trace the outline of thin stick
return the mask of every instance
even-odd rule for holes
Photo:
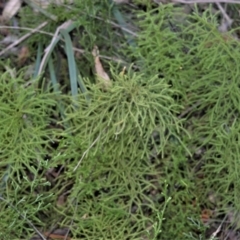
[[[36,29],[32,28],[23,27],[15,26],[0,26],[0,29],[13,29],[22,30],[29,31],[33,31]],[[54,34],[47,32],[39,30],[39,31],[36,32],[41,33],[46,35],[53,36],[54,36]]]
[[[114,57],[107,56],[103,55],[99,55],[100,58],[109,60],[119,63],[124,64],[128,64],[128,63],[118,58]],[[0,26],[0,29],[14,29],[30,31],[35,30],[32,28],[22,27],[6,26]],[[86,54],[86,51],[85,50],[74,47],[73,46],[73,50],[76,52],[78,52],[82,54]],[[53,37],[54,37],[54,34],[47,32],[39,30],[39,31],[36,32],[43,34]],[[64,42],[64,39],[60,39],[60,40]]]
[[[21,213],[20,211],[9,202],[3,198],[1,197],[0,196],[0,200],[6,203],[20,215],[22,219],[24,219],[35,231],[40,237],[42,240],[46,240],[46,239],[36,227],[22,214]]]
[[[120,28],[124,31],[136,37],[138,37],[138,34],[124,27],[123,27],[120,25],[110,20],[106,20],[100,17],[96,16],[93,16],[89,15],[92,17],[96,19],[98,19],[107,23],[109,23],[114,26]]]
[[[228,15],[224,9],[221,5],[220,3],[216,3],[223,16],[226,20],[228,22],[229,26],[231,25],[233,21]]]
[[[181,113],[178,117],[178,118],[182,118],[186,115],[191,111],[196,108],[200,105],[201,105],[201,103],[199,100],[198,102],[193,105],[194,106],[189,107]]]
[[[6,48],[0,52],[0,56],[1,56],[7,52],[9,50],[19,44],[23,41],[29,37],[34,33],[39,31],[39,29],[40,29],[47,25],[48,23],[49,22],[45,22],[41,24],[36,28],[34,29],[30,32],[26,34],[19,39],[13,43],[11,44]]]
[[[64,29],[68,27],[71,27],[73,24],[72,20],[68,20],[58,27],[57,30],[56,30],[51,42],[47,48],[45,49],[45,53],[40,65],[38,72],[38,75],[40,75],[43,70],[44,69],[48,59],[55,46],[61,38],[61,36],[59,34],[61,29]]]
[[[218,227],[215,232],[212,233],[209,240],[214,240],[217,235],[220,231],[225,220],[226,220],[227,216],[226,214],[222,221]]]
[[[85,156],[89,151],[95,144],[99,139],[100,137],[100,133],[99,135],[92,143],[88,148],[85,152],[84,150],[84,152],[76,167],[75,167],[73,171],[76,171],[77,167],[78,168],[82,161]]]
[[[224,18],[222,24],[220,25],[219,30],[223,32],[226,32],[229,27],[231,27],[231,26],[233,22],[233,21],[228,15],[225,10],[220,3],[216,3],[216,4],[221,12]],[[225,22],[224,20],[225,18]]]

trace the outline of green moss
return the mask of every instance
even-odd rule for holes
[[[88,90],[87,94],[91,101],[86,102],[85,96],[79,93],[75,99],[68,96],[69,84],[65,58],[60,64],[60,58],[64,58],[61,43],[54,51],[54,66],[59,75],[58,80],[65,93],[55,92],[48,86],[49,76],[45,73],[44,87],[33,85],[26,87],[22,72],[17,78],[7,73],[1,73],[0,90],[0,120],[1,162],[0,175],[2,179],[1,190],[2,201],[0,215],[1,219],[0,234],[4,233],[5,239],[25,237],[29,238],[36,233],[28,220],[41,232],[47,231],[57,224],[58,228],[69,227],[71,237],[81,239],[141,239],[145,238],[152,239],[203,239],[206,228],[200,221],[201,210],[212,208],[226,212],[230,205],[239,212],[238,168],[239,154],[238,140],[239,124],[239,91],[238,75],[239,43],[220,34],[217,30],[216,16],[207,11],[203,14],[198,13],[196,8],[194,14],[184,15],[180,9],[170,5],[166,5],[146,11],[136,10],[127,10],[122,6],[126,18],[134,20],[140,30],[134,40],[136,47],[126,45],[126,36],[106,20],[113,20],[112,6],[106,1],[80,1],[67,9],[59,6],[50,6],[49,13],[59,16],[57,23],[52,21],[44,30],[54,33],[57,27],[70,18],[77,21],[77,28],[72,33],[73,40],[86,52],[76,61],[78,69]],[[104,67],[111,77],[114,85],[107,91],[102,91],[100,84],[95,84],[93,71],[94,65],[91,52],[94,45],[98,46],[103,55],[120,58],[126,61],[127,71],[121,74],[122,67],[113,62],[104,62]],[[24,7],[20,14],[22,25],[34,28],[41,22],[47,19],[40,13],[33,19],[29,7]],[[45,35],[37,34],[28,39],[28,43],[32,48],[40,40],[45,48],[50,43],[51,37]],[[208,197],[213,191],[217,200],[211,202]],[[233,227],[239,227],[236,219]],[[60,197],[64,197],[65,201],[61,204]],[[59,103],[63,106],[60,112]]]

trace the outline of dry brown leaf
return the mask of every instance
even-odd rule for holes
[[[57,206],[60,207],[64,206],[64,204],[65,204],[67,199],[66,195],[63,194],[59,196],[57,200]]]
[[[126,66],[125,65],[122,71],[121,71],[119,75],[122,77],[125,75],[126,70]]]
[[[203,209],[201,212],[201,217],[200,215],[202,223],[204,224],[208,223],[211,218],[212,214],[213,216],[213,211],[209,209]]]
[[[4,20],[8,20],[12,18],[19,10],[21,8],[22,0],[9,0],[5,6],[5,7],[2,13],[2,16]]]
[[[30,56],[30,52],[28,47],[27,46],[23,46],[23,48],[22,46],[18,55],[18,62],[20,66],[24,65],[24,64],[29,57]]]
[[[88,214],[86,212],[82,217],[82,219],[88,219]]]
[[[108,75],[105,71],[101,63],[99,55],[99,51],[97,46],[94,46],[94,48],[92,52],[92,54],[94,58],[95,65],[95,69],[98,81],[103,84],[103,87],[105,90],[112,86],[112,83]]]

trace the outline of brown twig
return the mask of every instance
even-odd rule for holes
[[[201,102],[199,101],[193,105],[190,107],[189,107],[178,116],[178,118],[182,118],[186,116],[189,112],[196,108],[200,105],[201,105]]]
[[[25,216],[15,207],[8,201],[2,197],[0,197],[0,200],[6,203],[7,204],[20,215],[22,219],[24,219],[34,230],[37,234],[42,240],[46,240],[46,239],[41,232],[32,224],[34,223],[29,222],[31,221],[27,219],[26,216]]]
[[[216,4],[223,16],[222,23],[219,27],[220,28],[218,28],[220,32],[227,32],[228,28],[231,27],[231,26],[233,22],[233,21],[228,15],[226,12],[226,11],[222,6],[220,3],[216,3]]]
[[[32,35],[34,33],[39,31],[39,29],[40,29],[47,25],[48,23],[49,22],[45,22],[41,24],[36,28],[34,29],[30,32],[26,34],[19,39],[13,43],[11,44],[6,48],[0,52],[0,56],[4,54],[12,48],[16,46]]]

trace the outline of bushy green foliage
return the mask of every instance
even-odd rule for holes
[[[181,131],[180,120],[175,116],[182,108],[173,100],[172,95],[178,91],[170,88],[165,82],[164,79],[160,80],[157,76],[149,78],[136,74],[132,75],[130,72],[123,76],[112,73],[114,82],[113,87],[106,92],[103,92],[99,84],[92,84],[88,85],[91,101],[89,106],[83,95],[79,100],[79,109],[70,116],[74,123],[71,131],[76,132],[82,137],[86,137],[90,145],[99,135],[98,145],[109,150],[113,147],[115,156],[118,157],[126,155],[126,156],[136,158],[141,157],[148,157],[149,149],[146,143],[153,144],[154,140],[152,135],[154,131],[158,132],[160,139],[159,149],[163,152],[165,146],[169,140],[169,138],[174,136],[178,137],[178,133]],[[128,151],[125,150],[128,145]]]
[[[127,235],[136,238],[143,234],[147,225],[151,223],[151,211],[156,217],[157,211],[153,201],[144,193],[155,187],[153,182],[146,180],[153,177],[155,171],[150,159],[150,149],[153,131],[158,131],[161,139],[158,151],[163,151],[170,135],[177,137],[181,126],[178,119],[174,116],[175,112],[179,111],[179,107],[171,97],[172,91],[165,83],[157,78],[146,79],[139,75],[116,75],[113,87],[105,93],[97,85],[89,83],[88,87],[92,99],[90,105],[87,105],[84,97],[80,95],[78,102],[79,109],[71,108],[66,110],[66,121],[71,125],[65,132],[50,126],[57,124],[53,110],[61,96],[48,92],[40,92],[32,86],[24,89],[22,79],[9,79],[9,74],[2,75],[1,116],[2,123],[5,127],[1,131],[2,146],[6,147],[2,151],[2,168],[9,166],[9,179],[6,186],[7,190],[6,198],[24,215],[39,227],[44,226],[43,216],[47,214],[50,219],[49,212],[56,218],[59,214],[65,216],[63,224],[70,225],[70,219],[74,219],[73,232],[77,237],[80,232],[87,238],[108,238]],[[71,189],[68,203],[70,207],[66,212],[54,208],[57,196],[69,184],[74,185]],[[64,175],[59,177],[60,187],[46,180],[44,176],[48,170],[61,164],[66,167]],[[20,224],[14,233],[18,236],[31,233]],[[75,172],[75,168],[84,152],[91,144],[92,146]],[[58,148],[54,149],[50,145],[56,141],[60,142]],[[12,219],[6,219],[11,233]],[[98,141],[93,146],[94,138],[99,136]],[[6,208],[14,214],[14,209]],[[18,218],[13,221],[23,222]],[[8,234],[8,228],[3,231]],[[86,219],[81,218],[86,214]]]
[[[40,191],[49,185],[43,174],[39,174],[39,171],[46,171],[50,166],[48,162],[44,160],[48,151],[47,149],[50,142],[54,140],[58,132],[52,130],[48,127],[52,120],[53,108],[57,102],[57,95],[52,93],[45,93],[41,90],[36,89],[32,86],[25,88],[21,75],[19,78],[14,78],[8,73],[1,74],[0,89],[0,106],[1,128],[0,132],[1,146],[1,169],[2,183],[1,194],[23,214],[31,219],[38,224],[43,225],[38,218],[39,211],[49,210],[50,204],[53,197],[53,193],[48,193]],[[1,223],[0,232],[6,234],[11,233],[14,225],[14,236],[18,237],[33,231],[29,226],[23,229],[23,224],[24,220],[20,220],[20,216],[17,217],[18,213],[8,205],[1,204],[1,218],[5,218],[2,225]],[[3,194],[7,186],[7,193]]]
[[[80,44],[88,53],[85,57],[77,62],[91,101],[87,102],[83,93],[73,99],[59,92],[55,92],[44,83],[44,87],[39,89],[34,85],[26,86],[22,76],[14,77],[7,73],[0,74],[0,100],[1,182],[1,215],[0,236],[7,239],[20,237],[29,238],[35,233],[29,221],[41,231],[47,231],[56,225],[60,228],[69,227],[72,238],[93,239],[192,239],[204,238],[205,227],[200,223],[200,212],[202,208],[214,206],[218,210],[225,210],[230,206],[239,211],[239,191],[238,187],[239,157],[238,136],[239,126],[239,94],[238,73],[239,43],[229,35],[223,36],[216,29],[216,17],[207,12],[185,15],[172,5],[166,5],[144,12],[139,11],[138,22],[139,31],[135,49],[120,43],[124,41],[109,24],[107,28],[98,21],[88,21],[102,13],[105,19],[109,18],[112,6],[105,1],[97,1],[96,6],[87,1],[79,1],[77,6],[88,13],[79,17],[79,24]],[[93,65],[91,50],[95,43],[108,54],[125,55],[127,61],[135,60],[135,64],[124,73],[118,70],[122,68],[109,63],[112,87],[104,91],[99,84],[93,83],[93,74],[89,73]],[[49,8],[51,14],[61,13],[61,20],[69,19],[67,13],[60,8]],[[217,200],[211,203],[207,197],[213,191]],[[76,9],[69,8],[69,16],[74,17]],[[59,114],[59,102],[61,102],[65,114]],[[60,204],[59,198],[65,196],[65,202]],[[56,177],[51,176],[51,171],[57,171]],[[29,22],[27,14],[23,22]],[[199,157],[195,157],[200,150]]]
[[[239,111],[239,85],[238,81],[239,67],[237,60],[239,56],[240,44],[228,32],[224,35],[217,31],[216,18],[207,12],[202,15],[197,14],[181,16],[184,20],[176,22],[176,10],[171,6],[165,6],[140,15],[143,20],[140,25],[144,30],[139,33],[139,56],[143,58],[143,71],[148,73],[157,72],[170,84],[180,91],[183,97],[178,100],[189,110],[185,116],[185,125],[191,137],[190,142],[187,138],[185,142],[193,154],[203,148],[204,153],[200,160],[192,164],[189,170],[183,169],[184,174],[190,171],[183,179],[171,170],[172,177],[179,182],[183,180],[188,188],[197,188],[194,195],[200,197],[201,204],[210,205],[206,200],[209,193],[213,191],[218,197],[218,211],[224,209],[233,204],[235,211],[239,211],[237,179],[239,170],[238,165],[238,136],[239,123],[238,119]],[[182,152],[180,156],[171,156],[173,166],[184,164]],[[177,229],[179,229],[181,219],[185,217],[183,212],[180,218],[166,223],[167,229],[172,226],[174,222],[178,223]],[[202,180],[197,178],[198,174],[205,174]],[[193,183],[194,179],[199,182]],[[182,231],[187,228],[183,226]],[[177,237],[172,234],[172,238]]]

